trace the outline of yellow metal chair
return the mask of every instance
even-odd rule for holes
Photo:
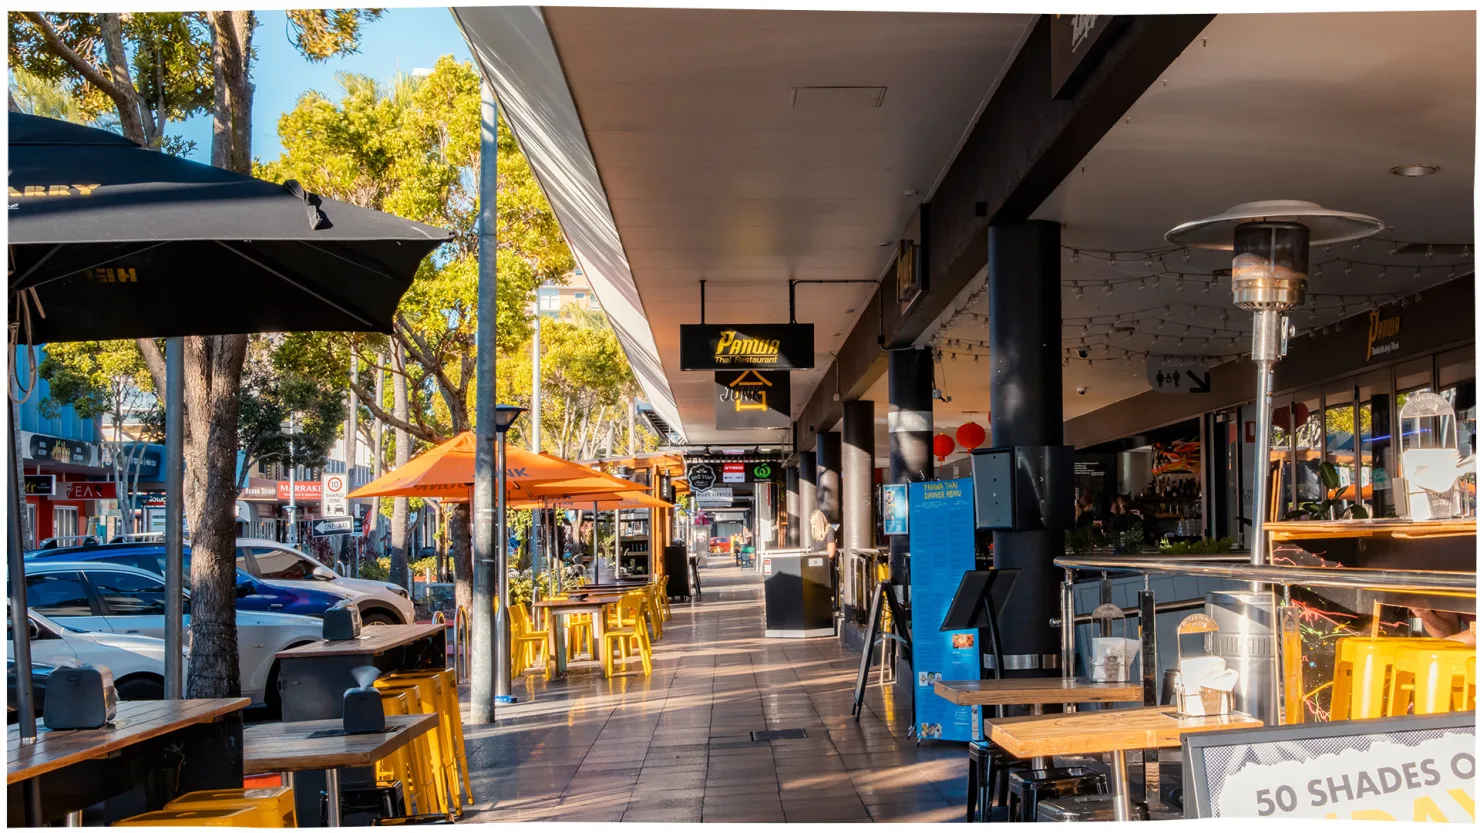
[[[549,632],[548,627],[544,629],[535,629],[526,604],[511,604],[511,634],[513,638],[511,647],[515,658],[515,668],[513,672],[516,676],[537,666],[537,658],[542,660],[544,677],[547,681],[552,678],[551,668],[552,664],[548,649]]]
[[[436,730],[419,735],[408,744],[411,760],[411,774],[416,783],[418,813],[451,813],[443,756],[441,752],[440,738]],[[422,686],[416,681],[394,682],[384,679],[375,681],[375,687],[385,692],[405,694],[405,714],[420,714],[436,711],[422,705]]]
[[[243,808],[254,810],[257,816],[251,827],[296,827],[296,814],[292,787],[278,787],[210,790],[191,792],[169,801],[163,809],[168,810],[236,809]]]
[[[112,826],[160,827],[165,826],[205,827],[255,827],[260,819],[260,811],[252,807],[239,806],[235,807],[162,809],[114,822]]]
[[[429,670],[409,672],[398,672],[395,677],[406,680],[434,677],[441,681],[442,701],[438,710],[440,717],[447,727],[450,743],[462,788],[460,801],[465,806],[470,806],[475,802],[470,782],[460,704],[455,671],[451,669]]]
[[[1447,640],[1448,645],[1407,646],[1398,656],[1394,665],[1392,689],[1387,714],[1391,716],[1406,715],[1411,708],[1415,715],[1441,714],[1474,708],[1468,691],[1467,668],[1474,661],[1475,649]]]
[[[437,714],[439,718],[433,748],[435,763],[440,767],[449,809],[460,811],[461,803],[458,788],[460,782],[459,765],[466,769],[466,758],[463,752],[463,739],[461,731],[460,710],[455,687],[450,690],[450,705],[447,680],[441,671],[393,673],[385,677],[388,684],[417,686],[422,712]],[[458,731],[452,731],[455,724]]]
[[[392,753],[387,757],[376,762],[375,775],[377,787],[387,787],[398,781],[402,784],[403,810],[409,816],[435,811],[434,800],[429,786],[428,763],[417,759],[420,750],[414,741]],[[409,695],[405,693],[382,689],[382,705],[386,716],[410,714]]]
[[[663,630],[662,625],[663,621],[662,608],[656,592],[656,585],[649,584],[644,587],[642,592],[653,633],[652,634],[654,640],[661,640],[663,636]]]
[[[1394,666],[1400,654],[1408,648],[1443,642],[1443,640],[1420,638],[1346,637],[1337,640],[1337,655],[1333,679],[1331,720],[1379,718],[1386,715],[1393,695],[1392,684]]]
[[[651,646],[643,613],[641,594],[628,594],[618,602],[613,624],[604,632],[603,661],[605,675],[609,678],[616,674],[616,652],[621,651],[625,661],[628,644],[635,645],[641,660],[645,676],[650,676],[652,669]]]

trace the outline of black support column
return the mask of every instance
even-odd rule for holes
[[[861,629],[866,622],[869,600],[863,596],[867,582],[862,580],[861,571],[864,565],[871,563],[863,552],[875,547],[873,505],[874,435],[874,403],[868,399],[844,402],[841,455],[843,520],[839,565],[841,583],[843,626],[841,635],[845,646],[852,650],[860,650],[865,637]]]
[[[787,467],[785,471],[785,486],[786,490],[785,507],[787,522],[785,538],[781,546],[785,548],[798,548],[801,544],[801,529],[806,520],[801,514],[800,485],[799,471],[797,467]]]
[[[1055,446],[1063,443],[1061,344],[1060,227],[1053,222],[1031,221],[1024,223],[992,226],[989,231],[989,325],[993,446]],[[1035,670],[1058,661],[1059,635],[1047,623],[1059,610],[1059,586],[1052,560],[1063,552],[1063,531],[995,532],[993,537],[995,567],[1019,570],[1011,602],[1002,614],[1002,648],[1008,676],[1036,676],[1048,672]]]
[[[799,452],[798,478],[799,482],[799,521],[799,546],[810,550],[814,543],[811,533],[811,515],[817,507],[816,493],[818,488],[816,451]]]
[[[931,448],[933,425],[933,356],[929,349],[892,350],[888,355],[889,429],[889,484],[900,484],[928,480],[934,478],[934,464]],[[900,592],[902,600],[907,603],[909,542],[908,536],[890,536],[889,566],[891,579]]]

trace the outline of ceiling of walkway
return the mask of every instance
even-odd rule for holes
[[[878,280],[911,217],[944,172],[1033,18],[1028,15],[993,15],[545,7],[539,32],[508,9],[456,9],[457,16],[494,83],[604,309],[630,305],[633,316],[612,315],[649,397],[666,419],[695,443],[748,444],[786,442],[787,431],[715,431],[712,373],[678,371],[679,324],[700,322],[699,280],[707,280],[707,319],[715,323],[786,322],[788,314],[787,281],[795,280]],[[793,373],[793,416],[803,407],[875,289],[867,283],[798,286],[796,320],[816,324],[816,370]],[[568,87],[572,119],[559,112],[556,80]]]
[[[1139,252],[1168,249],[1163,236],[1169,228],[1249,200],[1298,199],[1375,216],[1389,225],[1383,239],[1430,243],[1473,243],[1476,21],[1473,11],[1315,14],[1220,15],[1110,132],[1034,215],[1063,223],[1064,346],[1088,345],[1092,365],[1076,358],[1064,370],[1065,417],[1069,419],[1147,390],[1144,353],[1223,357],[1247,351],[1248,316],[1232,307],[1226,274],[1210,285],[1207,278],[1227,266],[1227,255],[1173,252],[1148,258]],[[1327,263],[1311,280],[1312,301],[1293,318],[1301,330],[1321,327],[1377,301],[1472,273],[1472,259],[1459,255],[1392,254],[1390,243],[1371,242],[1314,251],[1311,261]],[[936,425],[948,430],[973,417],[985,426],[989,408],[985,320],[965,314],[938,336],[944,356],[938,384],[953,401],[936,405]],[[1438,173],[1420,178],[1396,177],[1390,168],[1418,164],[1439,166]],[[885,379],[869,395],[880,403],[887,399]],[[988,312],[984,296],[967,310],[983,317]],[[885,409],[880,408],[878,442],[885,442]],[[1186,273],[1181,290],[1171,272]]]

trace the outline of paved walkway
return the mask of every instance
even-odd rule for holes
[[[857,724],[849,714],[858,656],[843,650],[835,639],[764,639],[760,577],[720,562],[702,571],[703,601],[673,605],[673,616],[655,650],[653,674],[644,678],[636,661],[625,675],[608,681],[591,672],[577,672],[565,680],[546,684],[536,673],[523,676],[514,689],[521,702],[501,709],[493,727],[465,727],[476,808],[467,821],[787,822],[960,821],[964,815],[966,763],[962,744],[920,744],[906,738],[910,716],[894,709],[885,689],[870,687],[867,712]],[[752,742],[750,731],[805,728],[806,739]]]

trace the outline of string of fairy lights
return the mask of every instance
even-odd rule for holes
[[[1113,268],[1141,268],[1150,272],[1092,279],[1062,280],[1065,290],[1079,300],[1092,291],[1111,298],[1119,291],[1137,294],[1169,283],[1178,292],[1188,292],[1188,299],[1157,303],[1122,312],[1063,318],[1063,364],[1132,363],[1138,359],[1156,359],[1166,365],[1211,365],[1242,359],[1247,352],[1252,324],[1233,307],[1192,300],[1219,289],[1225,299],[1231,291],[1230,271],[1201,272],[1167,265],[1168,259],[1185,264],[1191,262],[1191,252],[1183,247],[1117,251],[1063,247],[1070,261],[1098,260]],[[1387,292],[1306,292],[1307,303],[1289,314],[1298,327],[1304,321],[1316,333],[1341,332],[1346,317],[1392,303],[1402,307],[1422,301],[1422,286],[1474,274],[1469,244],[1425,244],[1386,239],[1370,238],[1343,246],[1350,251],[1311,265],[1310,274],[1313,284],[1327,276],[1374,277],[1381,283],[1392,276],[1413,277]],[[956,334],[963,323],[981,327],[989,324],[989,316],[972,309],[986,293],[985,285],[976,290],[937,332],[930,343],[937,360],[980,362],[990,352],[987,340]],[[1420,257],[1423,262],[1403,266],[1367,260],[1353,254],[1364,249],[1382,251],[1391,256]],[[1336,320],[1317,325],[1325,313],[1334,313]],[[1334,247],[1324,246],[1320,253],[1331,254]]]

